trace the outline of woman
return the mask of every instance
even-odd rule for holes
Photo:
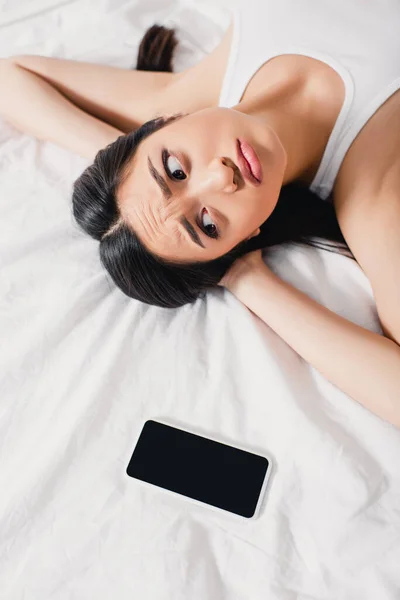
[[[176,307],[195,300],[203,291],[223,284],[334,384],[386,420],[400,427],[400,130],[400,45],[398,33],[400,10],[397,0],[387,0],[384,4],[359,2],[324,3],[248,0],[232,8],[233,19],[219,46],[195,66],[177,74],[170,72],[172,55],[176,42],[173,32],[154,25],[141,40],[136,71],[34,56],[17,56],[1,61],[1,84],[8,92],[0,102],[0,112],[15,126],[42,139],[51,140],[94,161],[74,183],[73,213],[80,226],[100,243],[101,260],[115,282],[128,296],[159,306]],[[288,240],[313,244],[311,236],[336,242],[348,249],[371,281],[384,336],[370,332],[333,313],[277,277],[262,261],[261,248]]]

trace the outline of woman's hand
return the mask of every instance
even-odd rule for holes
[[[260,270],[267,269],[267,268],[262,258],[262,250],[261,249],[251,252],[236,260],[225,274],[218,284],[228,289],[233,292],[238,281],[249,275]]]

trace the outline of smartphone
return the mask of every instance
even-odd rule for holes
[[[211,508],[225,511],[240,517],[251,519],[257,516],[271,471],[271,458],[264,453],[258,454],[237,446],[233,446],[216,439],[195,433],[191,430],[173,426],[164,421],[147,420],[143,426],[126,471],[127,475],[142,482],[185,497],[193,502],[203,504]]]

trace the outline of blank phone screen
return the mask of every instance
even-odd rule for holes
[[[267,458],[152,420],[147,420],[144,425],[126,471],[129,476],[247,518],[253,517],[269,464]]]

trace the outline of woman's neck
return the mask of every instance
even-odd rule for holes
[[[231,108],[246,114],[257,116],[277,134],[287,155],[287,164],[283,184],[297,180],[309,185],[315,176],[335,121],[337,108],[329,111],[329,102],[314,91],[310,93],[311,85],[301,77],[288,79],[286,83],[274,86],[269,84],[258,96],[245,93],[239,104]],[[212,86],[208,79],[207,86],[199,86],[200,77],[193,78],[191,73],[185,72],[185,77],[181,74],[169,87],[163,95],[163,106],[158,108],[157,114],[172,114],[176,112],[191,113],[212,106],[218,106],[218,85]]]
[[[244,113],[257,116],[276,132],[287,155],[287,164],[283,184],[298,180],[306,184],[311,183],[317,171],[329,138],[343,102],[343,88],[339,76],[330,67],[308,57],[293,55],[277,57],[267,62],[250,81],[238,105],[233,108]],[[225,71],[230,39],[228,34],[219,47],[195,66],[174,75],[164,92],[158,96],[163,104],[152,108],[158,114],[189,113],[213,106],[218,106],[219,97]]]
[[[269,92],[257,98],[244,98],[234,109],[248,115],[256,116],[277,134],[287,156],[287,163],[283,181],[284,185],[296,179],[306,184],[310,184],[316,173],[331,131],[331,123],[326,123],[322,117],[318,99],[314,102],[306,92],[305,85],[300,79],[291,81],[286,85]]]

